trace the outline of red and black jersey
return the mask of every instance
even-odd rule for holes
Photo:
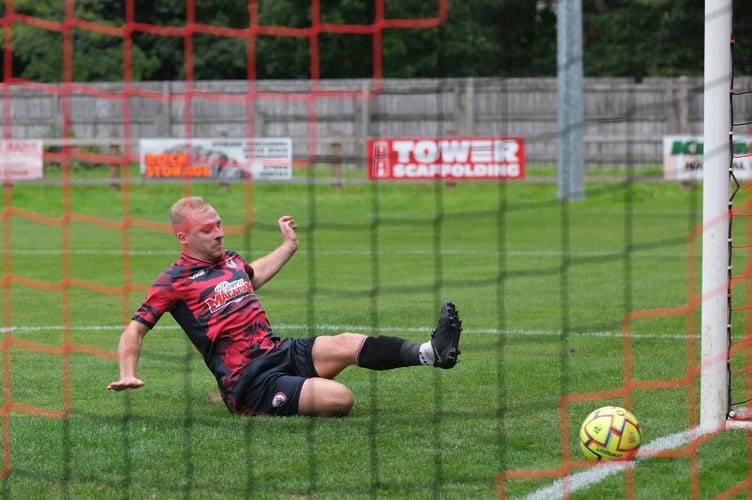
[[[253,269],[234,251],[226,250],[221,261],[214,264],[195,259],[183,254],[179,259],[157,277],[144,302],[131,318],[153,328],[164,313],[170,312],[202,355],[207,365],[216,378],[223,395],[242,393],[245,388],[238,386],[243,370],[256,358],[279,347],[280,339],[272,331],[251,283]]]

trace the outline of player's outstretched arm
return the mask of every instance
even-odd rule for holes
[[[276,275],[279,270],[284,266],[297,250],[298,246],[298,241],[296,232],[297,226],[292,216],[287,215],[279,218],[278,223],[283,239],[283,243],[273,251],[251,263],[254,273],[253,272],[252,282],[254,289],[258,289]]]
[[[138,388],[143,386],[145,383],[136,377],[136,369],[144,336],[149,330],[147,326],[137,321],[132,320],[125,329],[122,334],[119,342],[118,351],[120,370],[120,379],[108,385],[105,389],[119,391],[126,389]]]

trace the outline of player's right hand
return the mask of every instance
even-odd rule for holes
[[[106,390],[110,390],[119,391],[127,389],[135,389],[144,386],[144,382],[139,379],[135,377],[127,377],[119,380],[110,384],[106,387]]]

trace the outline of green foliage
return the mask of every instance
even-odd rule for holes
[[[328,26],[350,25],[348,32],[312,32],[311,3],[294,0],[259,0],[252,9],[250,3],[227,0],[196,0],[194,12],[188,12],[185,0],[135,0],[133,11],[138,28],[131,32],[131,71],[133,80],[203,80],[256,78],[263,79],[362,78],[377,76],[396,78],[422,77],[555,76],[557,69],[557,3],[552,0],[491,0],[449,1],[446,19],[432,27],[379,29],[375,3],[362,0],[324,0],[319,3],[320,22]],[[703,64],[704,0],[583,0],[584,64],[586,77],[635,77],[701,75]],[[56,25],[16,22],[11,29],[14,76],[42,82],[109,80],[125,80],[124,33],[108,35],[82,26],[72,30],[72,53],[66,56],[61,30],[67,3],[56,0],[17,0],[13,11]],[[73,1],[75,18],[120,30],[127,20],[124,0]],[[384,1],[384,20],[439,19],[439,3],[417,0]],[[745,2],[735,1],[733,22],[738,41],[752,37],[752,23],[743,10]],[[262,32],[253,36],[248,31],[252,14]],[[71,60],[70,75],[64,74],[65,59]],[[195,23],[191,31],[183,30],[190,19]],[[183,31],[163,32],[164,27]]]
[[[704,53],[704,0],[659,0],[636,2],[632,0],[584,0],[583,7],[585,66],[585,74],[591,76],[619,76],[641,78],[651,76],[702,76]],[[735,2],[737,9],[741,9],[741,2]]]
[[[237,32],[233,32],[235,36],[218,31],[221,27],[239,31],[248,28],[249,4],[244,2],[205,0],[196,0],[195,11],[190,16],[203,28],[192,33],[167,36],[161,33],[156,34],[146,30],[134,34],[134,44],[146,53],[154,55],[161,63],[158,68],[154,68],[143,78],[149,80],[182,80],[190,76],[196,80],[243,79],[248,78],[246,54],[247,40]],[[158,27],[184,28],[189,14],[186,10],[186,2],[179,0],[136,0],[134,4],[135,22]],[[189,42],[192,48],[191,61],[186,60],[186,47]]]
[[[70,31],[72,53],[66,56],[64,38],[61,27],[66,18],[66,2],[21,0],[14,3],[14,12],[54,24],[42,26],[17,22],[12,25],[12,47],[14,76],[28,80],[44,82],[77,81],[121,81],[125,79],[125,49],[122,29],[125,23],[122,2],[117,0],[78,1],[74,3],[73,17],[120,31],[117,35],[88,29],[74,28]],[[137,45],[132,47],[131,57],[133,70],[131,80],[145,80],[159,66],[160,61],[144,52]],[[5,48],[4,36],[0,41],[0,48]],[[66,66],[66,60],[71,62]]]

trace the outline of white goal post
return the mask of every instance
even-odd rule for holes
[[[732,0],[705,0],[704,69],[704,104],[703,203],[701,340],[700,425],[704,430],[712,431],[724,425],[729,407],[729,377],[727,364],[729,316],[728,290],[730,275],[729,265],[730,253],[729,235],[730,219],[729,200],[730,196],[731,112],[730,94],[732,86],[731,41],[732,11]]]

